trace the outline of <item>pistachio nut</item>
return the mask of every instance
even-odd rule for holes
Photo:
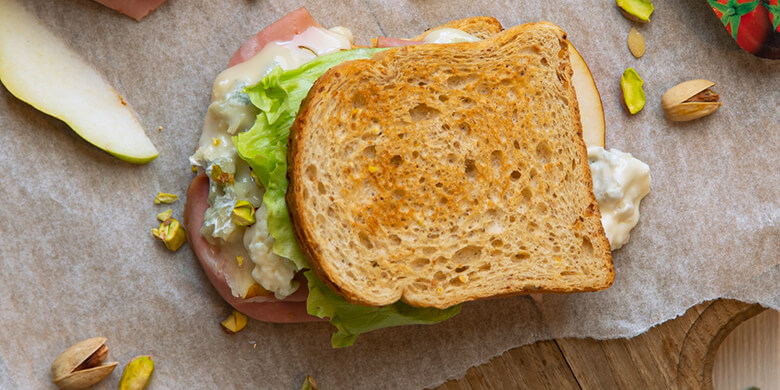
[[[229,334],[234,334],[240,331],[245,327],[247,323],[247,316],[241,313],[234,309],[229,316],[224,320],[221,323],[222,328]]]
[[[223,185],[228,184],[234,184],[234,175],[228,172],[224,172],[220,166],[214,163],[211,168],[210,178],[215,182],[219,183]]]
[[[716,83],[702,79],[697,79],[681,83],[671,88],[665,92],[661,99],[662,107],[667,118],[672,121],[687,121],[700,118],[710,114],[717,110],[723,104],[719,100],[719,95],[710,89]]]
[[[635,114],[642,110],[646,101],[645,94],[643,90],[643,81],[638,74],[633,68],[628,68],[623,74],[621,78],[621,89],[622,101],[624,106],[631,115]]]
[[[647,23],[650,21],[650,17],[654,10],[653,3],[649,0],[616,0],[616,3],[623,15],[630,20],[641,23]]]
[[[158,192],[158,193],[155,198],[154,203],[155,205],[163,203],[168,204],[174,203],[178,198],[178,196],[174,194],[173,194]]]
[[[157,214],[157,216],[156,216],[159,221],[163,222],[171,217],[172,213],[172,211],[171,209],[167,209],[167,210],[161,213]]]
[[[156,229],[151,230],[152,235],[164,243],[167,248],[172,251],[176,251],[186,240],[186,232],[183,226],[179,222],[178,220],[172,218],[168,218]]]
[[[255,213],[255,208],[250,202],[241,200],[237,201],[232,211],[232,219],[234,223],[238,226],[248,226],[252,225],[256,222]]]
[[[243,299],[247,299],[259,296],[266,296],[272,293],[261,286],[261,285],[255,282],[248,287],[246,291],[242,296]]]
[[[142,390],[146,388],[152,376],[154,369],[154,362],[150,356],[142,355],[144,356],[139,356],[130,361],[125,368],[119,383],[118,390]]]
[[[309,375],[307,375],[302,385],[301,390],[319,390],[319,389],[314,379]]]
[[[108,349],[105,343],[107,339],[103,337],[95,337],[80,342],[68,348],[55,359],[51,367],[53,382],[62,390],[83,389],[92,386],[106,377],[113,371],[117,364],[116,362],[104,363],[108,353]]]

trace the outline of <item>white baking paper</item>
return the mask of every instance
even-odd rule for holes
[[[296,389],[308,373],[325,389],[421,388],[435,386],[514,347],[554,337],[628,338],[679,315],[701,301],[727,296],[780,309],[780,128],[780,61],[761,60],[740,50],[703,0],[657,0],[651,23],[639,27],[647,42],[647,53],[636,60],[625,46],[631,24],[610,1],[350,0],[315,1],[263,0],[170,0],[140,23],[88,0],[27,0],[28,7],[112,82],[134,109],[161,155],[145,167],[124,163],[86,143],[61,122],[37,111],[0,88],[0,169],[2,173],[0,223],[0,389],[51,388],[50,364],[59,353],[79,340],[99,335],[108,337],[109,357],[122,365],[96,389],[116,388],[123,366],[135,355],[150,354],[158,364],[149,389],[196,389],[229,388]],[[183,195],[192,176],[187,157],[194,151],[210,97],[211,83],[245,39],[302,4],[325,26],[348,25],[363,44],[375,36],[409,37],[455,18],[492,14],[506,26],[547,19],[562,26],[589,64],[602,95],[606,114],[608,146],[632,153],[651,166],[652,192],[642,203],[642,217],[628,245],[614,253],[616,282],[604,292],[546,297],[538,303],[524,296],[465,304],[460,315],[442,324],[381,330],[361,336],[353,348],[330,349],[331,326],[326,323],[283,325],[251,321],[245,330],[232,337],[220,331],[219,321],[231,311],[208,282],[188,246],[173,254],[149,235],[157,214],[167,208],[152,204],[158,190]],[[693,77],[713,80],[724,104],[718,112],[701,120],[679,125],[665,120],[659,102],[665,89]],[[619,78],[626,67],[634,67],[644,79],[648,103],[641,113],[629,117],[619,105]],[[184,201],[173,204],[174,217],[181,218]]]

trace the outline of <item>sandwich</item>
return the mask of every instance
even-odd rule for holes
[[[458,314],[462,303],[479,299],[533,293],[568,293],[603,290],[615,280],[611,255],[593,188],[566,34],[551,22],[530,23],[505,29],[494,18],[478,17],[453,21],[409,40],[378,37],[371,47],[355,47],[351,33],[343,27],[326,30],[302,7],[269,26],[242,46],[216,80],[199,147],[190,160],[201,172],[189,185],[185,215],[188,239],[211,283],[228,303],[250,317],[269,322],[329,321],[338,329],[331,339],[333,347],[351,346],[359,334],[388,326],[438,323]]]

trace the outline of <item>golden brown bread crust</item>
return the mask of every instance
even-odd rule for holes
[[[514,27],[483,42],[447,45],[423,45],[392,49],[375,56],[372,60],[352,61],[333,68],[320,78],[310,91],[293,126],[288,160],[290,184],[287,199],[296,235],[313,268],[322,280],[351,302],[375,306],[393,303],[399,298],[415,306],[446,307],[468,300],[521,293],[594,291],[610,286],[614,278],[609,246],[601,225],[599,208],[595,200],[571,74],[565,33],[547,22]]]

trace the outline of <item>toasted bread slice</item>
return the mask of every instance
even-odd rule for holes
[[[565,32],[547,22],[516,26],[477,43],[433,44],[399,47],[376,54],[372,59],[347,62],[329,70],[313,85],[293,125],[288,158],[290,183],[287,199],[297,236],[315,272],[337,292],[353,303],[374,306],[390,305],[400,299],[414,306],[444,308],[466,301],[488,297],[535,292],[563,293],[599,290],[611,286],[614,276],[609,245],[601,224],[583,139]]]
[[[485,39],[503,30],[501,23],[496,18],[485,16],[479,16],[477,17],[473,17],[461,19],[449,22],[434,28],[434,29],[445,28],[452,28],[460,30],[480,38]],[[422,41],[432,29],[430,29],[411,40]]]

